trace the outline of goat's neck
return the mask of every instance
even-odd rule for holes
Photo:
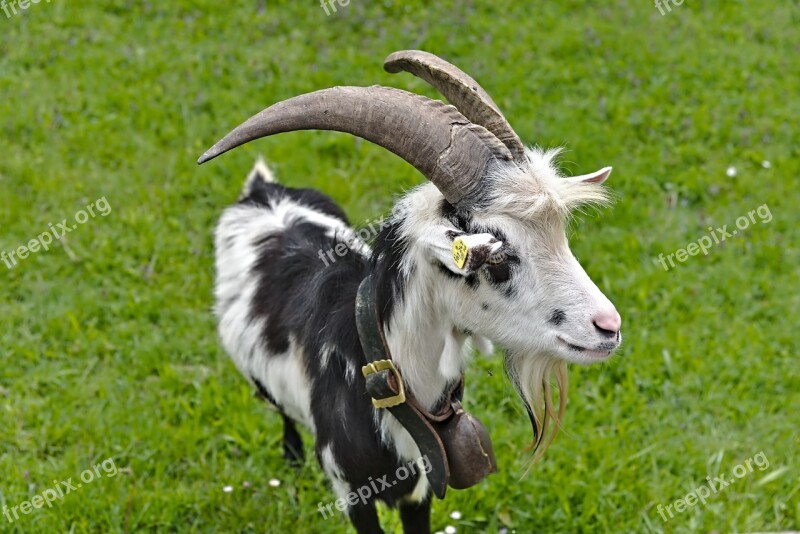
[[[394,360],[404,379],[406,385],[423,407],[431,409],[443,395],[450,384],[462,375],[467,353],[465,345],[468,336],[458,330],[450,318],[443,301],[445,297],[435,288],[425,287],[419,279],[409,281],[403,300],[398,305],[390,321],[387,339]]]

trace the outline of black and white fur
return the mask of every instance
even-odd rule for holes
[[[620,334],[599,327],[592,317],[617,312],[579,265],[568,249],[564,227],[569,210],[580,203],[605,201],[601,183],[611,169],[576,178],[561,178],[552,162],[558,151],[529,150],[527,169],[510,164],[487,177],[485,203],[466,212],[455,209],[430,182],[415,188],[400,200],[372,244],[363,242],[354,232],[341,208],[319,191],[281,186],[263,162],[257,162],[247,179],[241,199],[225,211],[216,230],[216,310],[222,342],[241,373],[284,415],[284,453],[289,460],[302,459],[302,443],[294,423],[300,423],[316,435],[315,453],[339,498],[375,479],[394,474],[399,466],[420,460],[420,451],[408,433],[390,414],[372,407],[360,369],[366,362],[357,334],[354,305],[358,284],[370,273],[377,279],[377,295],[389,347],[408,388],[423,405],[432,409],[463,371],[472,345],[491,353],[493,341],[505,348],[507,369],[528,410],[539,442],[548,419],[560,417],[550,403],[549,376],[554,373],[565,398],[565,362],[589,363],[606,359],[620,342]],[[419,468],[413,476],[346,510],[358,532],[381,532],[374,501],[398,507],[405,532],[429,532],[431,492],[423,471]],[[471,260],[461,269],[453,263],[451,246],[458,236],[471,245]],[[331,262],[322,262],[319,252],[331,250],[343,242],[348,251]]]

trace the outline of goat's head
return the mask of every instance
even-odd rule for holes
[[[565,228],[570,211],[580,204],[606,202],[602,183],[611,172],[610,167],[584,176],[562,178],[553,162],[559,151],[526,150],[492,99],[470,76],[434,55],[418,51],[402,51],[388,56],[384,67],[391,72],[408,71],[428,81],[447,97],[452,106],[401,90],[383,87],[336,87],[303,95],[272,105],[232,131],[200,157],[200,164],[246,142],[269,135],[301,129],[326,129],[352,133],[384,147],[411,163],[436,186],[425,186],[412,194],[430,201],[416,204],[408,197],[398,204],[413,261],[430,272],[431,290],[442,298],[441,313],[450,314],[454,327],[491,339],[506,349],[508,370],[529,412],[538,446],[546,434],[548,419],[560,420],[566,397],[566,361],[583,364],[604,361],[621,342],[621,318],[611,303],[590,279],[569,250]],[[554,372],[560,388],[558,411],[553,407],[549,382]]]

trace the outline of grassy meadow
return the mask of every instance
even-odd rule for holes
[[[396,196],[424,179],[411,167],[385,150],[342,133],[301,131],[256,142],[198,168],[196,158],[230,128],[270,103],[331,85],[391,85],[435,97],[434,90],[410,74],[385,74],[381,61],[395,49],[423,48],[458,64],[485,86],[527,145],[565,146],[564,171],[579,175],[611,164],[614,207],[580,215],[569,229],[573,252],[623,316],[624,348],[608,364],[571,370],[569,403],[563,430],[543,459],[526,474],[530,428],[526,416],[504,373],[501,355],[477,359],[468,371],[466,405],[491,431],[501,471],[475,487],[434,502],[433,529],[454,526],[458,532],[755,532],[800,529],[800,374],[798,370],[800,290],[800,3],[687,0],[662,14],[650,1],[446,2],[352,0],[329,14],[315,1],[50,1],[0,13],[0,252],[13,252],[65,221],[70,233],[14,263],[0,263],[0,507],[15,507],[72,478],[73,492],[12,521],[0,514],[0,532],[348,532],[345,515],[323,520],[317,506],[335,498],[306,441],[308,461],[297,471],[282,461],[280,418],[257,401],[218,343],[212,311],[213,230],[222,209],[235,199],[255,157],[263,154],[284,184],[320,188],[342,205],[356,224],[388,213]],[[664,521],[659,511],[721,475],[734,482]],[[742,216],[748,223],[735,235],[690,257],[678,253],[726,225],[730,233]],[[380,509],[386,531],[400,531],[396,512]],[[680,254],[667,271],[657,258]],[[75,485],[89,468],[92,482]]]

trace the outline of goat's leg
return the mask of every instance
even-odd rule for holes
[[[371,501],[366,504],[358,503],[354,506],[348,507],[348,515],[350,520],[358,534],[382,534],[385,532],[381,529],[374,501]]]
[[[294,422],[284,414],[282,414],[284,425],[283,443],[284,457],[287,461],[293,465],[299,466],[304,463],[304,451],[302,439],[298,432]]]
[[[431,497],[429,496],[419,503],[405,502],[399,505],[399,510],[404,534],[430,534]]]
[[[263,400],[277,409],[282,417],[284,425],[283,443],[284,459],[294,465],[302,465],[304,462],[304,452],[302,439],[296,428],[294,421],[287,416],[274,398],[260,381],[253,377],[252,380],[256,388],[255,396]]]

